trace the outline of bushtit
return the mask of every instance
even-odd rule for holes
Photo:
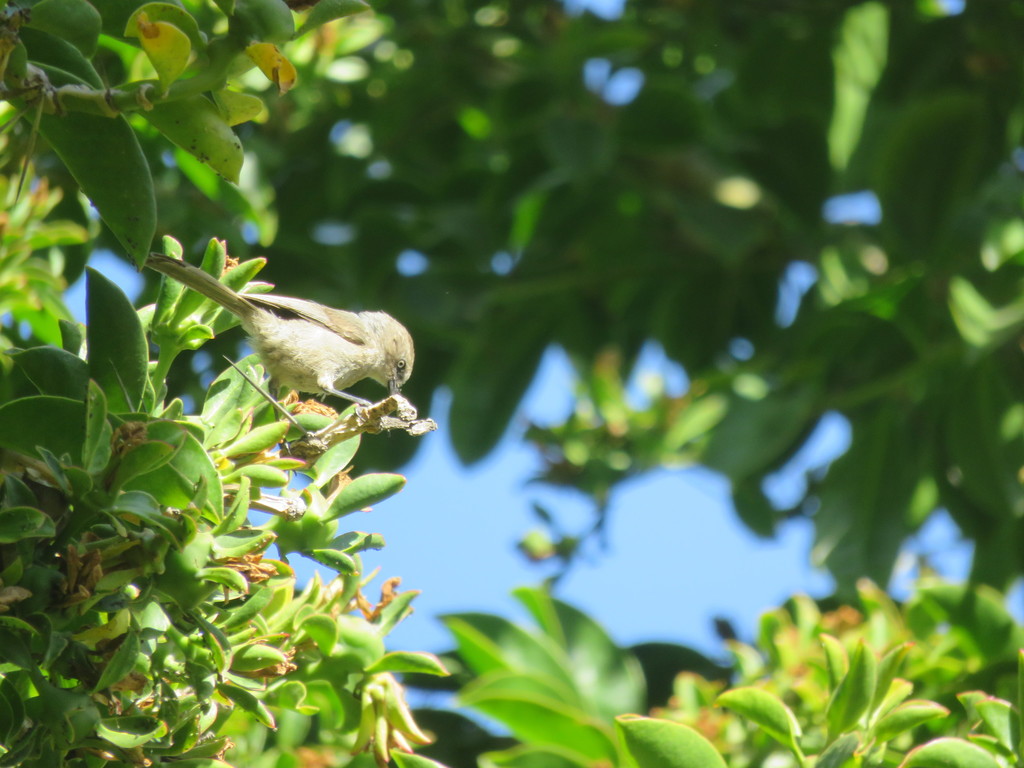
[[[414,359],[413,342],[407,330],[391,316],[382,312],[352,312],[335,309],[307,300],[269,294],[239,294],[198,267],[165,255],[153,253],[147,258],[147,266],[180,282],[217,303],[239,318],[272,380],[301,392],[333,394],[363,405],[366,401],[345,393],[344,389],[368,377],[387,387],[394,395],[411,375]]]

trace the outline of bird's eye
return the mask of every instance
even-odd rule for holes
[[[396,364],[396,368],[400,371],[401,371],[405,370],[406,366],[406,361],[403,359],[399,359]]]

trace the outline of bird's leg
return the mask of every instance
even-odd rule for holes
[[[368,407],[373,404],[369,401],[364,399],[336,389],[332,387],[323,387],[324,392],[347,400],[361,407]]]

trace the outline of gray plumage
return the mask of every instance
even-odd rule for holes
[[[384,312],[351,312],[332,308],[307,300],[270,294],[239,294],[204,271],[188,263],[160,254],[150,254],[145,265],[180,282],[217,303],[239,318],[254,347],[274,382],[303,392],[333,394],[358,402],[363,401],[345,393],[344,389],[365,378],[371,378],[395,393],[408,379],[413,369],[414,351],[411,336],[397,320]]]

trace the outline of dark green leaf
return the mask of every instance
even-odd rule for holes
[[[41,346],[22,350],[11,350],[7,352],[15,361],[42,394],[59,396],[80,400],[84,399],[88,380],[88,373],[85,361],[73,354],[57,347]]]
[[[87,271],[87,334],[89,375],[103,390],[110,410],[114,413],[134,412],[139,409],[147,380],[148,350],[141,323],[131,303],[117,285],[90,267]]]
[[[0,405],[0,446],[30,456],[40,456],[35,447],[40,446],[56,456],[79,457],[85,434],[85,404],[79,400],[50,396],[35,396],[16,400]]]
[[[61,116],[42,114],[39,126],[40,132],[67,167],[82,190],[99,212],[100,216],[132,257],[140,266],[148,254],[156,229],[156,209],[154,189],[149,167],[133,130],[123,116],[107,118],[81,112],[70,112]]]

